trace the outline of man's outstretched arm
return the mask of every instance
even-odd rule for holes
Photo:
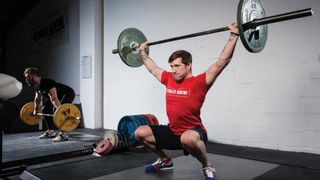
[[[145,48],[149,47],[147,46],[147,42],[140,44],[139,49],[139,53],[144,65],[150,73],[154,75],[159,81],[161,81],[161,77],[163,70],[163,69],[158,66],[146,52],[145,49]]]
[[[229,38],[217,61],[209,67],[206,71],[206,82],[208,85],[212,85],[216,79],[226,66],[228,65],[232,58],[239,35],[238,34],[238,29],[236,23],[233,23],[228,26],[231,31],[230,37]]]

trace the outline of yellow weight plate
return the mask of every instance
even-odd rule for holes
[[[67,104],[62,104],[62,105],[58,107],[54,114],[54,122],[57,128],[63,131],[69,132],[77,128],[80,123],[81,116],[81,112],[80,111],[76,105],[69,103],[65,103]]]
[[[34,102],[30,102],[28,103],[27,103],[21,108],[20,113],[20,117],[22,121],[28,125],[36,125],[40,123],[43,119],[43,116],[39,115],[33,115],[34,107]]]

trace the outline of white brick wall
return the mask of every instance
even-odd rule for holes
[[[320,154],[320,22],[319,12],[320,6],[319,0],[290,0],[272,1],[262,0],[264,4],[267,14],[272,15],[312,7],[316,10],[315,16],[270,25],[267,45],[261,53],[253,54],[246,51],[241,42],[238,43],[233,60],[217,80],[208,94],[202,110],[203,121],[208,129],[209,140],[223,143],[272,149],[315,153]],[[135,69],[126,67],[121,61],[119,57],[111,54],[111,50],[115,48],[118,35],[125,27],[136,27],[142,30],[150,41],[226,26],[229,23],[236,20],[236,14],[237,0],[228,1],[218,0],[214,1],[208,0],[199,1],[187,0],[182,1],[174,0],[154,1],[150,2],[145,0],[129,1],[105,0],[105,58],[104,62],[105,78],[105,125],[109,121],[116,123],[124,112],[133,114],[143,112],[147,112],[155,114],[163,124],[167,122],[165,111],[163,86],[149,75],[143,67]],[[228,37],[228,33],[220,33],[191,39],[173,42],[150,48],[150,55],[163,69],[169,69],[167,58],[174,50],[181,49],[189,50],[194,56],[193,73],[197,74],[203,72],[219,55]],[[118,77],[120,72],[123,79],[116,82],[112,80]],[[120,97],[114,97],[117,93]]]

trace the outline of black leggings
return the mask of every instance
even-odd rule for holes
[[[49,100],[45,102],[44,106],[43,113],[48,114],[54,114],[55,110],[56,110],[54,106],[52,104],[50,100]],[[53,117],[49,116],[45,116],[44,119],[45,127],[46,125],[47,129],[54,130],[52,129],[57,129],[53,121]],[[75,97],[75,95],[73,94],[68,96],[63,96],[60,101],[62,105],[63,104],[68,103],[72,103]]]

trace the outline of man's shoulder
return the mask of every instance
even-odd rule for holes
[[[206,76],[206,73],[204,72],[201,73],[195,76],[197,78],[201,78]]]
[[[44,88],[51,88],[56,86],[57,82],[55,80],[47,78],[42,78],[41,81],[41,87]]]
[[[57,82],[55,80],[48,78],[42,78],[42,81],[45,82]]]

